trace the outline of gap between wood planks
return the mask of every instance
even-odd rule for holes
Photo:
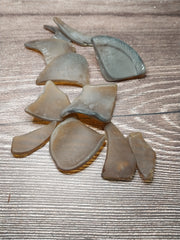
[[[122,13],[106,12],[102,13],[101,11],[101,13],[95,12],[97,13],[87,12],[82,13],[76,12],[78,13],[60,13],[57,15],[62,16],[109,16],[126,17],[136,17],[153,16],[162,16],[169,17],[167,16],[174,17],[179,17],[179,13],[174,12],[168,13],[158,13],[160,12],[154,13],[138,13],[140,12],[136,13],[130,12]],[[0,17],[12,16],[10,17],[17,16],[53,16],[58,14],[50,13],[14,13],[4,13],[6,14],[0,13]]]
[[[149,116],[158,115],[171,114],[180,113],[180,110],[176,111],[171,111],[163,112],[147,113],[132,114],[122,115],[113,115],[113,117],[131,117],[136,116],[134,117],[139,116]],[[20,122],[10,123],[5,123],[1,124],[0,122],[0,126],[9,126],[13,125],[20,124],[27,122],[33,122],[31,121],[24,121]]]
[[[122,115],[115,115],[112,117],[125,117],[140,116],[147,116],[154,115],[169,114],[180,113],[180,110],[176,110],[178,111],[170,111],[162,112],[148,113],[130,114],[124,115],[126,114]]]

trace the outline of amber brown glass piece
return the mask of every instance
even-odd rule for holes
[[[93,157],[102,145],[103,145],[105,137],[102,135],[84,125],[83,123],[78,120],[74,118],[68,118],[63,122],[59,124],[51,136],[50,141],[50,153],[56,164],[59,169],[65,171],[69,171],[77,168],[84,164]]]
[[[71,44],[61,39],[45,39],[41,40],[36,40],[25,43],[25,46],[29,49],[36,50],[34,51],[39,51],[44,57],[46,63],[48,64],[54,59],[58,56],[63,55],[69,52],[75,52],[75,48],[73,48]]]
[[[138,171],[139,169],[140,174],[144,180],[144,181],[151,182],[153,178],[153,174],[154,172],[156,155],[152,148],[146,142],[143,137],[141,133],[137,132],[133,133],[131,133],[128,137],[131,148],[135,156],[137,163]]]
[[[36,83],[39,85],[39,84],[43,84],[49,80],[51,80],[56,83],[59,84],[69,84],[81,86],[85,85],[89,83],[89,75],[88,64],[85,58],[81,55],[74,53],[69,53],[62,56],[59,56],[53,60],[50,64],[49,63],[43,71],[42,71],[37,79]]]
[[[82,46],[90,46],[92,45],[91,38],[90,36],[83,34],[77,31],[69,26],[60,19],[61,18],[53,17],[54,21],[57,25],[62,33],[72,41]]]
[[[128,141],[117,128],[111,123],[109,123],[105,128],[106,133],[107,137],[107,154],[104,166],[102,172],[102,176],[104,179],[111,180],[127,180],[125,181],[131,180],[134,175],[136,168],[136,161],[129,144]]]
[[[56,126],[56,122],[51,122],[51,123],[42,127],[38,129],[23,135],[14,137],[12,142],[12,146],[11,150],[12,154],[16,157],[24,157],[31,154],[32,153],[43,146],[46,142],[55,128]]]
[[[53,120],[60,121],[62,120],[60,116],[61,113],[63,109],[67,107],[70,103],[70,102],[67,96],[59,89],[57,87],[52,81],[48,81],[45,86],[44,92],[40,95],[36,101],[28,106],[25,110],[26,112],[35,117],[46,120],[51,121]]]
[[[92,38],[92,40],[93,46],[95,51],[97,60],[99,64],[101,71],[102,74],[107,81],[118,81],[144,75],[145,73],[145,67],[143,61],[135,50],[127,44],[119,39],[113,37],[107,36],[96,36]]]
[[[111,120],[116,98],[117,86],[114,84],[109,84],[107,85],[88,85],[84,86],[82,91],[80,95],[66,108],[62,111],[62,115],[63,117],[68,115],[72,113],[80,113],[94,117],[104,122],[108,122]]]

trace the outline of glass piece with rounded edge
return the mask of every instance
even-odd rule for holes
[[[44,25],[44,29],[45,29],[53,33],[54,33],[53,38],[57,39],[61,39],[66,41],[71,42],[69,38],[68,38],[63,34],[60,32],[59,28],[55,27],[56,26]]]
[[[82,46],[92,46],[91,37],[87,35],[81,33],[72,28],[65,23],[59,18],[58,17],[54,17],[53,19],[54,21],[57,25],[62,33],[66,36],[72,41]]]
[[[117,81],[134,78],[139,76],[143,76],[145,73],[145,66],[142,60],[138,54],[134,49],[124,42],[119,39],[113,37],[107,36],[96,36],[92,38],[92,40],[93,46],[95,51],[97,60],[99,64],[101,72],[104,77],[107,81]]]
[[[104,179],[111,180],[123,180],[127,181],[132,179],[136,170],[136,161],[129,144],[128,140],[126,139],[115,125],[111,123],[110,123],[105,126],[105,130],[107,138],[107,153],[106,158],[102,172],[102,176]]]
[[[38,129],[23,135],[14,137],[12,142],[12,146],[11,150],[12,154],[16,157],[24,157],[31,154],[32,153],[40,148],[44,146],[56,126],[56,122],[54,121],[49,124],[42,127]]]
[[[154,172],[156,155],[152,148],[147,144],[142,135],[140,132],[136,132],[129,134],[128,138],[129,142],[129,143],[134,154],[137,162],[137,166],[141,176],[145,182],[151,182],[153,178],[153,174]]]
[[[76,51],[74,47],[69,43],[61,39],[44,39],[42,40],[36,40],[25,43],[25,47],[32,50],[39,51],[44,57],[46,64],[48,64],[58,56],[63,55],[70,52],[74,52]]]
[[[37,84],[40,85],[46,83],[48,80],[52,80],[54,83],[59,84],[65,84],[83,86],[89,83],[89,73],[87,60],[81,55],[74,53],[68,53],[64,55],[56,57],[51,63],[47,65],[43,71],[40,74],[36,81]]]
[[[50,138],[50,153],[56,164],[59,169],[65,171],[69,171],[77,168],[84,164],[94,156],[98,151],[103,144],[105,140],[105,136],[89,128],[80,121],[74,118],[68,118],[57,126]]]
[[[64,117],[72,113],[80,113],[91,116],[100,120],[104,122],[110,122],[115,104],[116,95],[117,91],[117,85],[113,84],[109,84],[105,85],[88,85],[84,86],[82,91],[80,95],[66,108],[62,111],[61,116]]]
[[[45,87],[44,92],[40,95],[36,101],[28,106],[25,110],[26,112],[33,116],[44,120],[53,121],[61,121],[62,119],[60,116],[61,113],[63,109],[67,107],[70,103],[70,102],[67,95],[59,89],[57,87],[52,81],[47,81]]]

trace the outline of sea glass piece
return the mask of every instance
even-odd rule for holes
[[[132,179],[134,175],[136,168],[136,161],[131,149],[128,141],[118,129],[116,126],[111,123],[110,123],[106,125],[105,130],[107,138],[107,154],[106,158],[102,172],[102,176],[104,179],[111,180],[123,180],[127,181]]]
[[[61,32],[66,36],[72,41],[82,46],[92,46],[91,37],[87,35],[81,33],[72,28],[65,23],[59,18],[58,17],[54,17],[53,19],[54,21],[57,25]]]
[[[59,84],[69,84],[74,85],[83,86],[89,83],[89,73],[87,60],[81,55],[74,53],[67,53],[67,54],[60,56],[57,57],[49,64],[46,67],[40,74],[36,81],[37,84],[40,85],[45,83],[49,80],[51,80],[56,83]]]
[[[64,93],[59,89],[57,87],[52,81],[47,81],[45,87],[44,92],[40,95],[36,101],[28,106],[25,110],[28,113],[33,116],[44,120],[53,121],[60,121],[62,120],[60,116],[61,113],[63,109],[67,107],[70,103],[70,102],[66,94]]]
[[[53,38],[57,39],[61,39],[66,41],[71,42],[69,38],[68,38],[63,34],[60,32],[59,28],[55,27],[56,26],[44,25],[44,29],[45,29],[53,33],[54,33]]]
[[[92,38],[92,40],[93,46],[95,51],[97,60],[99,64],[101,72],[104,77],[107,81],[117,81],[134,78],[145,74],[145,67],[143,61],[135,50],[127,44],[119,39],[113,37],[107,36],[96,36]]]
[[[43,146],[44,146],[56,126],[56,122],[54,121],[49,124],[42,127],[38,129],[23,135],[14,137],[12,142],[12,146],[11,150],[12,154],[16,157],[24,157],[28,155],[29,155]]]
[[[74,118],[68,118],[57,126],[50,138],[50,153],[56,164],[59,169],[65,171],[69,171],[77,168],[84,164],[94,156],[103,144],[106,137],[89,128],[80,121]]]
[[[117,86],[114,84],[109,84],[107,85],[88,85],[84,86],[82,91],[80,95],[66,108],[62,111],[61,116],[64,117],[72,113],[79,113],[91,116],[100,120],[101,121],[105,122],[109,122],[111,120],[113,111],[115,104],[116,94],[117,90]]]
[[[75,52],[75,48],[69,43],[68,42],[61,39],[45,39],[41,40],[36,40],[25,43],[25,47],[32,50],[39,51],[44,57],[46,64],[48,64],[54,59],[58,56],[63,55],[69,52]]]
[[[131,133],[128,137],[131,148],[135,156],[137,162],[137,166],[140,173],[140,174],[144,180],[144,181],[149,182],[151,182],[153,178],[153,174],[154,172],[156,155],[152,148],[149,145],[144,139],[141,133],[139,132],[134,132],[136,133]]]

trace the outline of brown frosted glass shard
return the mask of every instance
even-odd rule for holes
[[[91,37],[87,35],[81,33],[72,28],[63,22],[60,18],[54,17],[53,19],[54,21],[57,25],[62,33],[66,36],[72,41],[82,46],[92,46]]]
[[[70,39],[65,36],[65,35],[60,32],[59,28],[52,26],[48,25],[44,25],[44,29],[45,29],[53,33],[54,33],[53,38],[58,39],[60,39],[70,42]]]
[[[82,122],[74,118],[68,118],[57,126],[50,138],[50,151],[51,155],[55,162],[58,168],[65,171],[69,171],[77,168],[84,164],[94,156],[103,144],[105,139],[105,136],[98,133],[84,125]]]
[[[32,50],[39,51],[44,57],[46,64],[48,64],[54,59],[58,56],[63,55],[69,52],[75,52],[75,48],[73,48],[71,44],[61,39],[45,39],[41,40],[36,40],[25,43],[25,47]]]
[[[29,155],[43,146],[46,142],[55,128],[56,126],[56,122],[51,122],[51,123],[38,129],[23,135],[14,137],[12,142],[12,146],[11,150],[12,154],[16,157],[24,157],[28,155]]]
[[[97,60],[99,64],[101,72],[104,77],[107,81],[118,81],[126,79],[129,79],[144,75],[145,73],[145,67],[143,61],[135,50],[127,44],[119,39],[107,36],[96,36],[92,38],[92,40],[93,46],[95,51]]]
[[[143,137],[141,133],[137,132],[133,133],[131,133],[128,137],[129,142],[132,150],[135,156],[137,162],[137,166],[140,173],[140,174],[144,180],[144,181],[151,182],[153,178],[153,174],[154,172],[156,155],[152,148],[146,142]]]
[[[56,83],[59,84],[69,84],[74,85],[83,86],[89,83],[89,75],[88,64],[85,58],[81,55],[74,53],[68,53],[64,55],[56,57],[51,63],[46,66],[46,67],[40,74],[36,81],[37,85],[43,84],[49,80],[51,80]]]
[[[110,122],[115,104],[116,94],[117,90],[117,86],[114,84],[109,84],[107,85],[87,85],[83,87],[83,89],[81,93],[68,107],[63,110],[61,116],[64,117],[72,113],[80,113],[94,117],[104,122]]]
[[[55,120],[56,121],[60,121],[62,120],[60,116],[61,113],[63,109],[67,107],[70,103],[70,102],[66,94],[65,94],[59,89],[57,87],[52,81],[48,81],[45,86],[44,92],[40,95],[36,101],[28,106],[25,110],[26,112],[35,117],[46,120],[51,121]]]
[[[127,181],[132,179],[134,175],[136,168],[136,161],[129,144],[128,141],[117,128],[111,123],[109,123],[105,128],[106,133],[107,137],[107,154],[106,158],[102,172],[102,176],[104,179],[111,180],[125,180]]]

